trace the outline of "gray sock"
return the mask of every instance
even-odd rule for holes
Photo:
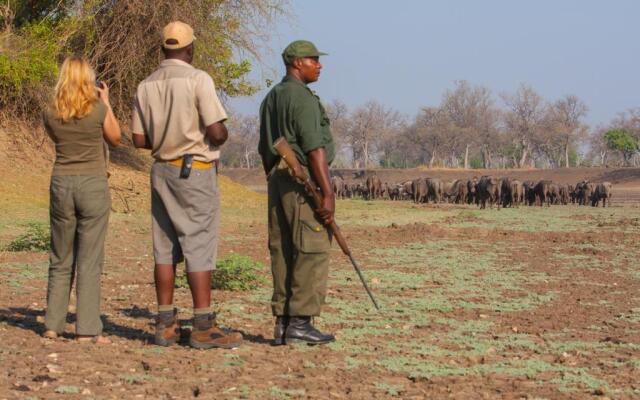
[[[213,322],[215,319],[215,313],[211,313],[201,314],[194,314],[193,326],[195,329],[202,330],[206,330],[212,327]]]
[[[160,310],[158,313],[158,320],[160,323],[167,324],[172,324],[174,321],[176,313],[175,314],[175,309],[173,309],[169,311],[164,310]]]

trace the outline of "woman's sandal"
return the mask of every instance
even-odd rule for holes
[[[56,339],[58,338],[58,334],[55,331],[51,330],[46,330],[42,335],[43,338],[50,339]]]
[[[108,337],[100,335],[96,335],[94,336],[77,336],[76,339],[78,342],[85,343],[101,344],[102,345],[111,344],[112,342]]]

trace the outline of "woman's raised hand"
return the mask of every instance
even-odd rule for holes
[[[105,82],[100,81],[98,84],[99,86],[96,87],[99,93],[100,98],[106,105],[110,105],[109,98],[109,89]]]

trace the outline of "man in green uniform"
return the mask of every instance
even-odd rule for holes
[[[258,148],[268,180],[268,229],[273,281],[272,311],[276,319],[274,338],[276,344],[303,342],[310,344],[324,344],[335,340],[333,335],[323,333],[314,327],[311,318],[319,315],[326,295],[331,234],[327,227],[334,219],[335,201],[328,168],[334,157],[335,150],[327,115],[317,96],[306,85],[318,80],[322,66],[319,60],[321,54],[312,43],[307,41],[295,41],[287,46],[282,55],[287,71],[286,76],[267,95],[260,107],[260,140]],[[283,136],[296,154],[299,162],[308,169],[313,180],[323,193],[323,203],[314,210],[311,197],[305,192],[305,188],[290,175],[286,165],[273,148],[273,142]]]

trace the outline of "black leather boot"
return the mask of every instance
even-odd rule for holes
[[[287,344],[303,342],[312,345],[324,344],[332,342],[336,339],[332,334],[325,334],[321,332],[312,325],[311,317],[302,316],[304,317],[290,317],[288,326],[285,331],[284,341]]]
[[[285,344],[284,339],[286,329],[289,323],[289,316],[276,316],[274,331],[274,345],[281,345]]]

